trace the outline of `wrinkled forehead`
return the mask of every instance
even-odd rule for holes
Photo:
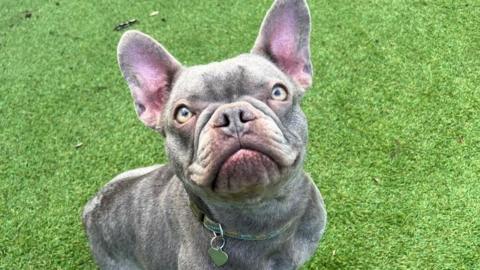
[[[274,65],[262,57],[249,54],[245,54],[220,62],[216,62],[205,65],[194,66],[185,69],[176,81],[171,94],[171,101],[182,99],[192,99],[201,101],[220,102],[233,101],[239,97],[247,95],[251,96],[258,95],[259,89],[266,89],[274,82],[281,82],[289,86],[290,82],[288,78]]]

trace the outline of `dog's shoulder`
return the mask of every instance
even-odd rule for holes
[[[134,192],[134,190],[140,186],[149,185],[163,186],[171,179],[174,174],[173,170],[167,165],[154,165],[147,167],[139,168],[127,171],[120,174],[115,177],[104,186],[85,206],[82,217],[84,222],[87,222],[88,217],[92,216],[96,212],[112,207],[116,204],[120,203],[125,196],[122,195]]]

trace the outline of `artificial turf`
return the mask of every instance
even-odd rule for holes
[[[329,216],[328,228],[316,254],[304,269],[480,269],[480,3],[476,1],[359,1],[310,1],[313,27],[311,47],[315,73],[314,86],[305,97],[303,107],[308,117],[310,138],[308,156],[305,167],[322,190]],[[122,32],[112,31],[116,24],[132,18],[140,20],[132,28],[146,32],[159,40],[184,64],[191,65],[224,59],[249,50],[256,36],[260,22],[271,2],[266,0],[166,1],[23,1],[1,0],[0,8],[0,269],[95,269],[79,217],[83,206],[94,193],[117,173],[133,168],[166,161],[162,138],[142,125],[136,118],[130,95],[116,64],[116,45]],[[156,9],[160,15],[149,16]]]

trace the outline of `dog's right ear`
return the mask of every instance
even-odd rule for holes
[[[158,130],[162,129],[161,122],[161,115],[163,111],[171,89],[173,79],[182,66],[172,55],[157,42],[149,36],[137,31],[128,31],[121,37],[117,51],[119,65],[123,75],[126,80],[131,91],[138,117],[147,126]]]

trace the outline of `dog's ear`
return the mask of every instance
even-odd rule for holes
[[[119,65],[123,75],[127,82],[130,89],[138,116],[143,123],[148,126],[155,129],[161,129],[160,120],[163,111],[171,89],[173,79],[175,75],[181,68],[181,64],[165,49],[157,42],[149,36],[137,31],[127,31],[121,38],[117,49]]]
[[[311,85],[312,81],[312,65],[310,59],[309,38],[310,40],[310,16],[308,6],[305,0],[276,0],[268,12],[263,22],[254,46],[252,52],[266,57],[276,64],[279,68],[294,79],[299,85],[305,89]]]

